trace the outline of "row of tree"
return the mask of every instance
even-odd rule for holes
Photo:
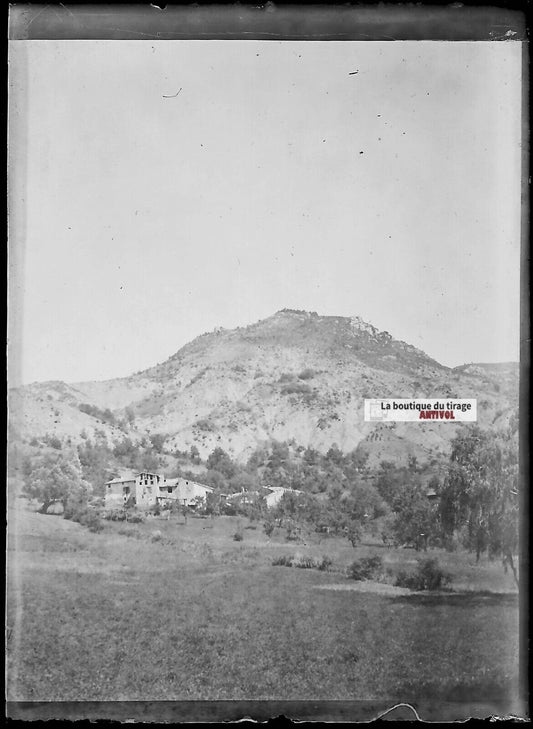
[[[476,425],[462,429],[453,441],[449,460],[441,469],[440,476],[428,477],[428,471],[411,458],[405,468],[383,461],[377,470],[368,469],[366,452],[359,448],[345,454],[334,445],[323,455],[314,449],[275,441],[255,449],[245,464],[240,464],[221,448],[215,448],[204,462],[206,470],[203,475],[177,467],[176,474],[203,481],[216,489],[204,507],[209,514],[221,513],[222,495],[245,491],[249,496],[236,507],[250,517],[304,525],[315,530],[346,535],[354,545],[366,530],[380,531],[385,542],[410,545],[420,549],[438,545],[448,547],[459,544],[476,553],[478,559],[486,551],[491,558],[500,555],[515,574],[514,556],[518,547],[518,421],[513,421],[507,430],[496,433],[481,430]],[[49,443],[52,448],[22,463],[27,495],[41,500],[45,510],[52,502],[84,498],[91,494],[102,494],[103,484],[117,473],[119,466],[154,471],[160,469],[163,438],[156,436],[146,437],[136,444],[126,437],[111,447],[103,432],[92,440],[86,436],[78,446]],[[264,498],[267,486],[292,487],[292,491],[284,496],[275,510],[267,513]],[[190,463],[203,463],[195,446],[186,454]]]

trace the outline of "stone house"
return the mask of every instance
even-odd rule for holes
[[[194,508],[197,504],[197,497],[205,499],[208,493],[214,491],[211,487],[182,478],[167,479],[161,474],[146,472],[142,472],[135,474],[130,474],[105,482],[105,508],[121,508],[127,505],[134,505],[140,508],[151,508],[158,503],[162,504],[174,501]]]

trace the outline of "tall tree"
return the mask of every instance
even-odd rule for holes
[[[518,582],[513,558],[518,549],[518,457],[516,433],[509,431],[496,435],[482,430],[475,426],[457,435],[452,444],[451,460],[448,474],[440,491],[440,510],[443,529],[449,534],[458,529],[464,528],[467,547],[475,551],[477,561],[482,553],[488,551],[490,559],[499,553],[503,556],[505,567],[510,566]]]
[[[25,495],[41,502],[40,512],[45,513],[50,505],[60,501],[65,509],[68,501],[73,499],[77,502],[86,501],[90,490],[90,485],[82,477],[81,465],[76,451],[59,453],[47,453],[36,460],[31,470],[26,476],[24,491]]]

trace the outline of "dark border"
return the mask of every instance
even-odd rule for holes
[[[419,701],[397,703],[388,699],[369,701],[169,701],[95,702],[7,702],[6,715],[9,719],[29,721],[58,719],[71,721],[82,720],[132,721],[150,723],[213,723],[248,720],[262,722],[283,718],[301,722],[325,722],[348,723],[372,721],[386,714],[389,720],[411,721],[416,720],[446,722],[459,721],[471,718],[525,716],[519,708],[501,700],[461,702],[451,702],[428,698]]]
[[[529,576],[530,532],[529,519],[530,500],[529,496],[530,476],[529,454],[530,450],[531,377],[530,300],[530,194],[531,184],[529,159],[530,155],[529,58],[529,49],[524,42],[522,56],[522,129],[521,212],[520,301],[520,368],[519,391],[519,497],[520,528],[519,584],[520,609],[519,627],[520,641],[519,653],[520,673],[520,691],[523,698],[529,697]]]
[[[222,39],[228,40],[385,41],[408,40],[475,41],[528,41],[525,12],[498,6],[491,7],[388,5],[310,5],[306,6],[265,4],[254,7],[240,5],[166,6],[163,11],[155,5],[105,4],[68,5],[60,4],[41,5],[23,3],[10,5],[8,40],[199,40]],[[433,697],[417,698],[396,706],[396,701],[384,698],[373,701],[266,701],[6,702],[6,716],[12,720],[32,721],[55,719],[129,721],[152,723],[226,722],[247,719],[264,723],[278,716],[300,721],[349,723],[370,721],[387,713],[387,718],[396,720],[459,721],[474,717],[528,716],[529,615],[528,608],[529,526],[525,515],[521,525],[520,591],[521,601],[521,707],[511,706],[507,700],[476,701],[452,702]],[[529,52],[525,42],[523,49],[521,314],[520,393],[520,448],[521,514],[529,514],[529,377],[530,373],[529,244]]]
[[[253,7],[237,4],[192,6],[168,5],[163,10],[156,5],[104,4],[67,5],[61,4],[38,5],[22,3],[9,6],[9,40],[151,40],[192,39],[303,40],[360,40],[369,41],[422,40],[476,41],[485,40],[526,40],[525,12],[495,6],[467,7],[459,3],[447,6],[375,4],[339,5],[278,5],[269,2]]]

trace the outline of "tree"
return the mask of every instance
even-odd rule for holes
[[[223,492],[227,490],[227,480],[223,474],[216,470],[211,469],[202,475],[202,482],[220,492]]]
[[[88,438],[77,446],[77,451],[82,469],[82,475],[84,479],[90,483],[94,491],[103,495],[104,483],[116,473],[110,467],[112,452],[106,442],[98,442],[94,443]]]
[[[60,502],[66,511],[68,501],[86,502],[91,486],[82,478],[81,465],[76,453],[72,452],[67,454],[53,453],[45,454],[37,459],[25,479],[24,495],[42,502],[40,512],[45,513],[51,504]]]
[[[401,493],[396,498],[394,504],[395,517],[392,523],[392,529],[396,543],[403,543],[412,544],[418,552],[422,547],[426,552],[429,540],[438,534],[439,530],[437,514],[437,507],[428,500],[425,489],[416,480],[405,486]]]
[[[209,470],[214,470],[219,472],[227,479],[231,479],[235,474],[237,469],[230,456],[220,447],[216,447],[208,457],[206,465]]]
[[[448,473],[440,490],[440,502],[439,507],[443,529],[448,535],[461,528],[465,529],[465,545],[476,552],[476,561],[485,550],[491,559],[498,554],[502,554],[505,567],[510,566],[518,582],[513,558],[518,548],[518,458],[516,434],[510,428],[506,433],[494,434],[483,431],[476,425],[457,435],[453,442]]]
[[[136,449],[132,441],[129,437],[124,437],[120,442],[115,443],[113,450],[113,454],[118,458],[133,458],[136,452]]]
[[[192,463],[196,464],[200,464],[201,462],[200,454],[198,449],[196,445],[191,445],[189,453],[189,456]]]
[[[209,514],[213,518],[220,515],[222,503],[221,493],[220,490],[215,488],[212,492],[206,492],[205,507],[206,514]]]
[[[155,452],[159,454],[162,453],[164,447],[165,441],[165,436],[160,433],[153,433],[150,437],[151,444]]]
[[[148,451],[141,452],[136,455],[135,462],[136,469],[140,471],[155,472],[159,469],[160,465],[160,461],[157,455],[147,450]]]
[[[344,464],[344,455],[335,442],[329,449],[326,454],[325,459],[330,462],[340,467]]]
[[[394,463],[386,461],[382,461],[375,482],[376,488],[381,496],[393,509],[395,501],[402,492],[405,482],[414,482],[412,481],[418,477],[413,475],[408,476],[406,469],[397,467]]]

